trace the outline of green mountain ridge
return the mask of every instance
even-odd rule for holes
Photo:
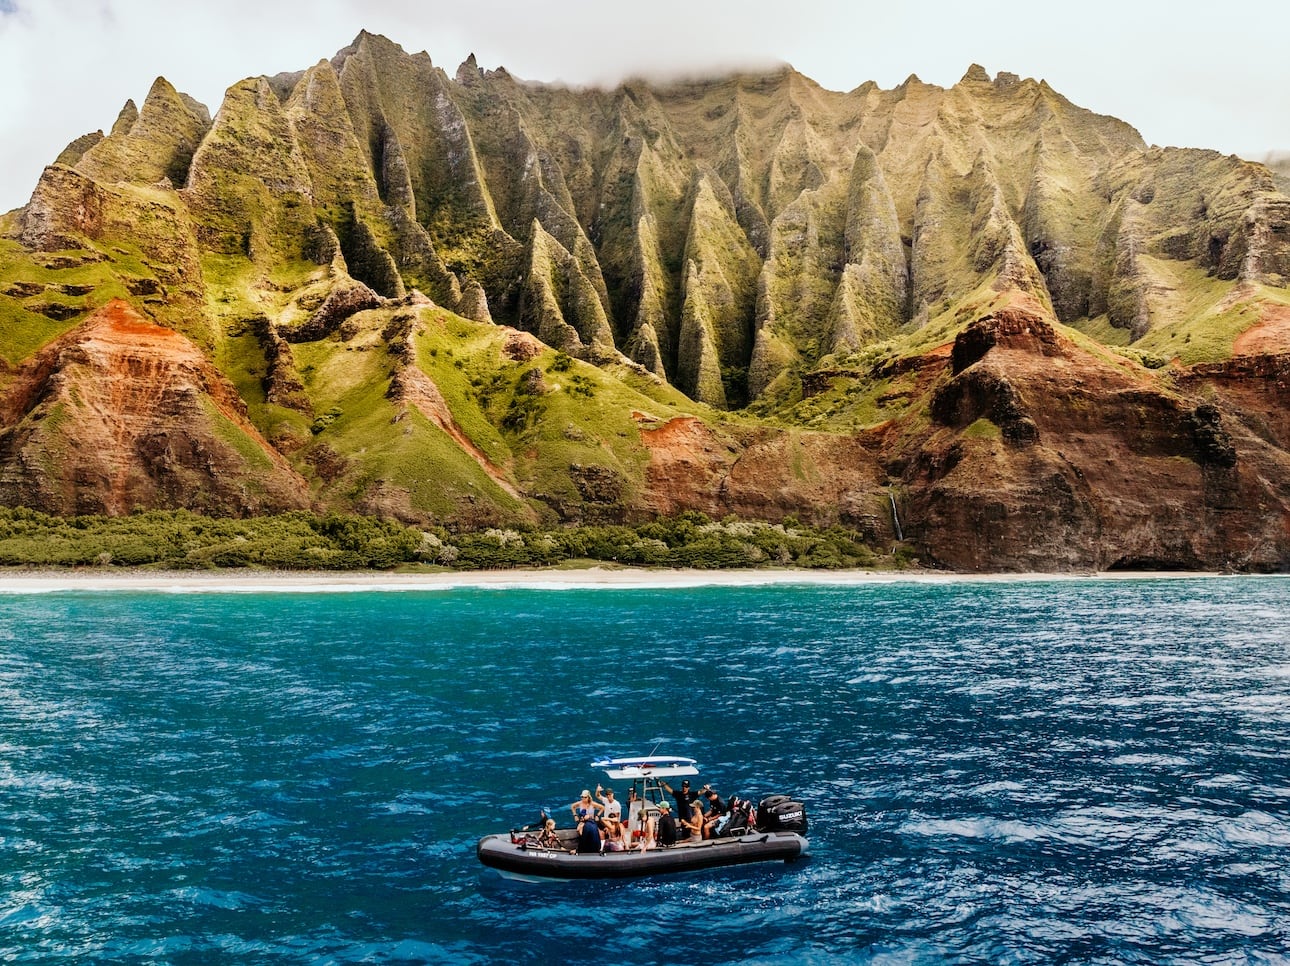
[[[791,69],[660,84],[631,80],[610,91],[525,83],[467,60],[453,75],[366,31],[350,46],[306,70],[234,83],[215,116],[159,78],[139,108],[128,102],[110,131],[77,138],[44,173],[27,206],[0,218],[0,392],[12,397],[0,437],[0,497],[57,513],[93,507],[94,499],[52,500],[23,425],[45,409],[21,405],[15,386],[37,379],[36,353],[56,343],[74,353],[85,320],[119,298],[142,317],[183,334],[236,389],[259,436],[299,474],[305,488],[281,506],[340,507],[462,527],[578,520],[630,520],[687,508],[844,523],[889,540],[889,487],[905,487],[916,510],[907,446],[941,445],[925,434],[949,348],[983,321],[1020,312],[1080,347],[1080,365],[1134,365],[1149,391],[1176,397],[1182,369],[1290,348],[1290,203],[1269,168],[1214,152],[1148,147],[1129,124],[1076,107],[1044,83],[974,66],[949,90],[910,79],[894,90],[827,91]],[[1102,534],[1085,554],[1033,558],[1056,566],[1107,565],[1156,553],[1111,550]],[[810,465],[768,455],[806,447],[825,468],[858,443],[866,456],[835,468],[836,488],[813,481]],[[1213,561],[1220,551],[1188,549],[1159,556],[1186,566]],[[1250,566],[1280,566],[1283,533]],[[931,560],[954,561],[914,528]],[[1013,566],[1012,551],[971,565]],[[741,480],[741,466],[760,466],[761,479]]]

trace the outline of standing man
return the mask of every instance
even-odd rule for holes
[[[659,782],[660,786],[669,794],[673,796],[677,806],[677,814],[683,817],[687,817],[691,815],[694,803],[699,799],[698,793],[692,790],[688,779],[684,779],[679,790],[675,790],[663,780]],[[680,837],[684,839],[689,835],[689,830],[682,827],[679,831]]]
[[[598,784],[596,790],[596,799],[604,805],[603,817],[607,819],[612,817],[621,819],[621,802],[617,801],[613,789],[602,789],[602,786]]]

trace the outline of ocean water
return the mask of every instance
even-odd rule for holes
[[[386,593],[0,593],[0,962],[37,963],[1290,963],[1290,582],[1276,577],[1154,580],[974,582],[637,590],[456,590]],[[477,865],[475,841],[568,803],[602,777],[588,767],[599,756],[644,753],[656,747],[694,757],[723,794],[794,793],[810,808],[812,855],[807,861],[608,884],[510,884]]]

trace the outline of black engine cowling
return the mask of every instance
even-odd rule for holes
[[[763,799],[758,805],[756,822],[759,831],[768,832],[795,832],[805,835],[808,825],[805,805],[785,795],[774,795]]]

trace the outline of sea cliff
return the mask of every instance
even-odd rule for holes
[[[1290,560],[1290,203],[1269,168],[1213,152],[1147,146],[1129,124],[1076,107],[1043,82],[972,67],[948,90],[910,78],[897,88],[829,92],[791,69],[661,84],[634,80],[607,91],[531,83],[468,61],[451,73],[381,37],[363,32],[351,46],[303,71],[235,82],[214,114],[161,79],[105,131],[80,136],[47,167],[26,206],[0,218],[0,504],[68,516],[168,509],[228,518],[303,510],[377,515],[429,532],[641,524],[686,515],[844,528],[881,555],[897,545],[926,565],[966,570],[1285,569]]]

